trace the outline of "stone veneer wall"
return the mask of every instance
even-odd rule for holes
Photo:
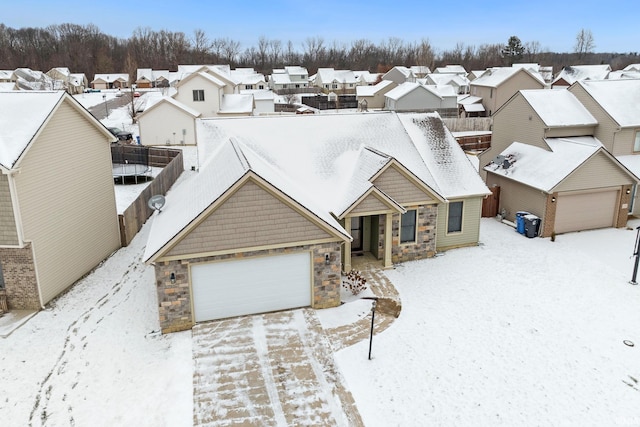
[[[416,242],[400,244],[400,214],[394,214],[392,220],[392,262],[396,263],[432,257],[436,254],[436,235],[437,213],[437,205],[421,205],[416,207],[406,206],[407,210],[417,209],[417,235]]]
[[[194,324],[190,289],[189,270],[189,264],[222,260],[240,259],[257,256],[284,254],[312,250],[313,270],[313,281],[312,300],[311,304],[313,308],[327,308],[340,306],[341,267],[341,246],[339,242],[300,246],[295,247],[237,253],[211,257],[197,258],[156,263],[155,268],[159,307],[159,318],[162,334],[190,329]],[[174,285],[170,282],[170,278],[172,271],[176,278]],[[329,254],[330,263],[325,265],[325,254]]]
[[[19,310],[39,310],[41,307],[33,258],[30,244],[23,248],[0,248],[0,261],[2,264],[2,271],[5,283],[5,290],[8,308]]]

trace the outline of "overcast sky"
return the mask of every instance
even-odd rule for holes
[[[557,52],[573,52],[577,33],[583,28],[592,31],[596,52],[615,52],[624,53],[640,51],[640,37],[638,30],[639,0],[620,0],[613,2],[583,0],[579,2],[542,0],[525,2],[514,0],[403,1],[285,0],[254,1],[186,0],[176,1],[154,0],[113,0],[97,3],[85,2],[83,10],[78,8],[78,3],[65,3],[48,0],[3,1],[0,22],[11,28],[40,27],[61,23],[90,24],[97,25],[104,34],[128,39],[137,27],[147,27],[153,30],[181,31],[191,38],[195,29],[203,29],[210,39],[224,37],[240,42],[244,48],[256,45],[259,36],[282,41],[285,45],[289,39],[297,50],[302,51],[304,41],[310,37],[321,37],[327,46],[335,42],[347,44],[358,39],[367,39],[376,44],[393,36],[408,42],[417,42],[426,38],[437,51],[453,49],[457,43],[474,46],[497,43],[505,44],[512,35],[518,36],[523,43],[537,41],[542,49]]]

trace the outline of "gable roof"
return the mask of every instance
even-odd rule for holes
[[[518,142],[514,142],[501,153],[509,162],[510,166],[506,169],[500,164],[491,163],[484,168],[485,171],[506,177],[543,191],[549,193],[574,171],[597,153],[602,153],[620,165],[629,175],[633,176],[622,164],[607,152],[599,140],[592,136],[583,136],[581,137],[548,138],[544,139],[550,150]]]
[[[570,85],[577,81],[584,80],[597,80],[606,79],[611,71],[611,67],[607,64],[601,65],[579,65],[567,66],[563,68],[553,81],[552,85],[562,79]]]
[[[590,95],[592,99],[602,107],[620,127],[633,127],[640,126],[640,89],[640,79],[622,79],[618,80],[602,80],[580,81],[573,84],[568,90],[572,91],[574,86],[580,86]]]
[[[200,77],[213,84],[219,88],[226,86],[226,83],[220,79],[217,78],[211,74],[203,71],[199,72],[191,73],[184,78],[178,82],[176,86],[179,87],[183,85],[189,81],[197,77]]]
[[[158,253],[172,240],[226,194],[233,186],[252,174],[270,184],[275,189],[295,202],[302,201],[299,206],[344,240],[352,240],[337,220],[310,200],[306,192],[282,176],[280,172],[267,163],[250,148],[232,138],[223,142],[207,162],[201,167],[199,172],[172,189],[167,195],[167,201],[161,213],[155,213],[144,256],[145,261],[150,262],[162,254]]]
[[[108,73],[106,74],[95,74],[94,79],[91,83],[98,81],[96,80],[101,80],[108,83],[111,83],[119,80],[122,81],[128,82],[129,78],[129,75],[125,73]]]
[[[358,97],[367,96],[373,96],[385,89],[390,90],[389,86],[397,84],[390,80],[381,80],[380,82],[372,86],[356,86],[356,94]]]
[[[10,91],[8,92],[0,92],[0,111],[4,112],[0,116],[0,167],[9,170],[16,166],[32,142],[56,109],[64,100],[68,100],[77,109],[93,122],[105,135],[114,138],[105,127],[101,124],[65,91]]]
[[[142,117],[160,105],[164,104],[168,104],[190,115],[195,118],[199,117],[201,113],[177,101],[173,98],[169,96],[164,96],[160,97],[156,97],[148,99],[146,107],[144,111],[137,116]]]
[[[399,85],[386,93],[384,96],[394,100],[398,100],[403,97],[415,91],[420,90],[424,92],[422,93],[427,93],[439,98],[442,96],[432,88],[422,85],[419,83],[410,82],[406,82]]]
[[[509,67],[497,67],[489,69],[479,77],[472,81],[469,85],[491,87],[496,88],[515,75],[519,73],[525,73],[540,83],[542,88],[544,85],[544,81],[540,74],[533,72],[527,68]]]
[[[537,114],[547,126],[552,127],[583,126],[596,126],[598,122],[577,98],[570,92],[566,90],[556,90],[540,89],[538,90],[522,90],[519,92],[523,97],[531,106]]]

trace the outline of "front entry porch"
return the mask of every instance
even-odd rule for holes
[[[342,251],[343,263],[343,270],[347,272],[353,269],[353,257],[367,256],[368,260],[376,260],[380,263],[380,267],[384,269],[389,269],[393,267],[392,258],[392,214],[382,214],[359,216],[349,216],[344,219],[344,228],[353,238],[353,242],[346,242]]]

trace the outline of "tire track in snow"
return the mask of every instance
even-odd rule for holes
[[[130,298],[133,288],[128,288],[126,292],[122,294],[123,284],[130,279],[130,275],[137,274],[141,277],[144,269],[139,269],[143,250],[128,266],[126,270],[117,282],[111,286],[110,290],[101,297],[88,309],[83,312],[68,326],[62,350],[52,367],[41,383],[32,409],[29,418],[29,427],[45,426],[52,416],[48,409],[53,396],[62,393],[61,400],[66,401],[69,392],[73,391],[78,385],[80,381],[81,371],[77,371],[73,374],[67,371],[68,362],[82,360],[78,353],[84,351],[88,344],[85,338],[95,332],[102,321],[112,315],[117,307],[124,303]],[[70,390],[58,390],[55,383],[63,381],[63,376],[76,375]],[[76,422],[73,415],[73,407],[69,405],[65,416],[70,426],[74,427]],[[59,426],[61,421],[55,420],[54,425]],[[54,414],[59,418],[63,414]],[[84,366],[88,366],[90,362],[86,362]],[[97,316],[101,316],[94,320]]]

